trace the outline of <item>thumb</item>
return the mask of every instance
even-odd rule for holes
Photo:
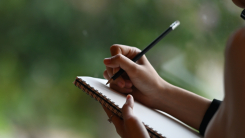
[[[131,95],[127,95],[126,102],[123,107],[122,110],[123,117],[124,123],[125,132],[127,133],[127,137],[134,138],[138,137],[143,138],[149,138],[149,135],[146,129],[143,124],[133,113],[134,100],[132,96]]]
[[[109,58],[105,58],[104,60],[104,64],[108,67],[115,68],[119,67],[123,69],[125,71],[126,71],[129,76],[130,76],[136,73],[136,72],[139,67],[140,66],[128,58],[121,54],[118,54],[114,56]]]
[[[134,100],[132,96],[131,95],[127,95],[126,100],[126,102],[123,107],[122,110],[123,117],[125,120],[132,117],[133,115],[134,117],[133,112]]]

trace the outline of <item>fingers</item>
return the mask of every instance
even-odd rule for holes
[[[133,113],[134,100],[132,96],[130,95],[128,95],[126,99],[126,103],[124,105],[122,109],[123,118],[124,120],[124,126],[125,130],[129,137],[134,137],[149,138],[149,135],[144,125],[143,124]]]
[[[111,78],[109,76],[107,70],[105,70],[103,74],[104,78],[108,80]]]
[[[138,48],[126,46],[126,45],[115,44],[113,45],[112,45],[110,49],[111,53],[111,57],[112,56],[119,54],[125,55],[127,57],[131,59],[139,53],[142,51],[138,49]]]
[[[119,55],[116,55],[110,58],[105,58],[104,60],[104,64],[108,67],[113,68],[117,68],[119,67],[123,69],[130,77],[137,76],[137,72],[140,67],[140,66],[128,58],[121,54],[117,54]]]
[[[104,77],[109,80],[116,72],[120,70],[120,66],[119,64],[115,65],[115,60],[117,60],[119,56],[123,56],[125,58],[121,60],[116,63],[126,60],[128,61],[124,61],[127,63],[124,64],[128,64],[127,62],[132,62],[130,63],[136,65],[137,65],[137,64],[122,55],[116,55],[115,57],[109,58],[105,58],[104,61],[105,66],[106,64],[107,72],[104,72]],[[133,86],[132,82],[128,80],[129,81],[127,81],[120,76],[121,77],[119,77],[115,80],[112,82],[116,84],[121,88],[131,88]],[[128,65],[123,65],[126,66]]]
[[[122,109],[124,119],[127,119],[133,116],[133,112],[134,100],[132,96],[131,95],[127,95],[126,99],[126,103],[124,105]]]
[[[113,68],[106,66],[107,71],[109,78],[108,80],[117,72],[121,69],[119,67]],[[121,76],[119,77],[115,80],[114,81],[115,85],[116,84],[121,88],[125,87],[125,81],[124,80]],[[104,62],[104,64],[106,64],[110,63],[110,60],[105,59]]]
[[[129,80],[122,79],[124,78],[121,76],[119,77],[110,84],[114,84],[115,86],[115,84],[120,88],[131,88],[133,85],[131,81]],[[106,67],[108,68],[104,71],[103,75],[105,79],[109,80],[114,74],[110,73],[112,72],[112,68]]]
[[[106,67],[107,72],[110,79],[113,75],[113,69],[109,67]]]
[[[120,54],[124,55],[130,59],[132,59],[138,54],[142,51],[138,49],[139,48],[127,46],[125,45],[115,44],[113,45],[112,45],[110,49],[111,53],[111,56],[116,56],[114,55]],[[140,64],[143,64],[144,62],[145,56],[144,56],[138,60],[139,65]]]
[[[114,74],[120,70],[120,68],[124,69],[131,78],[133,74],[134,75],[136,76],[135,72],[137,71],[137,64],[130,60],[133,58],[139,53],[141,52],[140,50],[134,47],[124,46],[126,45],[123,45],[115,44],[111,46],[110,50],[113,57],[104,59],[104,64],[106,65],[107,71],[107,75],[105,71],[104,73],[104,77],[109,80]],[[118,85],[119,88],[131,88],[133,85],[131,81],[126,81],[130,79],[125,79],[125,78],[121,76],[114,80],[113,83]],[[147,63],[147,60],[144,56],[136,63],[140,64]]]
[[[122,88],[117,85],[116,83],[112,82],[110,85],[110,87],[114,90],[122,93],[126,93],[127,94],[132,92],[133,91],[132,87],[128,88],[126,87]]]

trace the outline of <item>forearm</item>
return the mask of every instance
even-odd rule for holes
[[[162,110],[163,111],[171,115],[185,123],[190,126],[196,129],[199,129],[199,127],[203,118],[203,117],[211,102],[211,101],[205,98],[188,91],[175,86],[172,86],[167,89],[165,88],[160,92],[155,104],[156,109]]]

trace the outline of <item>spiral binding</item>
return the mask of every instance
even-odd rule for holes
[[[113,102],[112,101],[97,90],[92,87],[80,78],[76,78],[75,82],[75,86],[76,86],[80,89],[82,89],[88,96],[89,94],[91,98],[93,98],[99,102],[104,106],[114,113],[115,114],[122,119],[123,119],[121,108]],[[151,138],[167,138],[161,135],[163,134],[159,134],[156,130],[155,132],[152,127],[151,129],[148,125],[144,124]]]

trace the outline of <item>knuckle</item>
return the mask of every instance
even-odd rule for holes
[[[121,54],[117,54],[114,59],[118,61],[121,61],[123,57],[123,55]]]
[[[129,68],[130,76],[134,77],[132,76],[138,76],[139,71],[139,67],[136,65],[134,65]]]
[[[111,51],[118,48],[119,46],[115,44],[114,44],[110,47],[110,51]]]
[[[105,70],[103,74],[103,77],[106,79],[108,79],[108,75],[109,76],[107,72],[107,70]]]
[[[135,57],[137,54],[141,52],[141,50],[135,47],[131,47],[130,46],[129,51],[127,55],[127,57],[131,58],[131,59]]]
[[[134,48],[137,53],[140,53],[141,51],[139,48],[135,47]]]
[[[135,53],[140,53],[142,51],[140,49],[136,47],[132,47],[131,52],[137,54]]]
[[[113,44],[110,48],[111,53],[114,53],[120,50],[120,46],[117,44]]]
[[[125,125],[128,126],[126,125],[136,124],[138,121],[137,117],[133,116],[131,116],[127,118],[124,120]]]
[[[103,73],[104,76],[107,75],[107,71],[106,69]]]
[[[119,71],[120,69],[121,68],[117,67],[113,69],[113,73],[115,73]]]
[[[107,69],[106,71],[105,69],[103,74],[107,74]]]

